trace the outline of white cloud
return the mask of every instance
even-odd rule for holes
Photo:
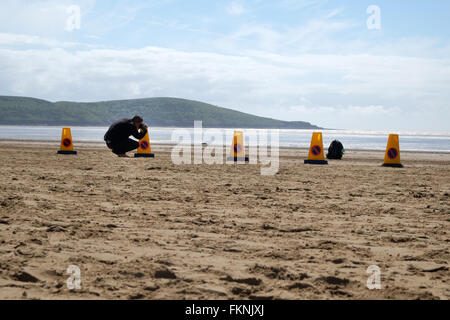
[[[295,10],[295,11],[308,9],[309,8],[314,8],[319,7],[327,2],[327,0],[280,0],[278,1],[280,5],[280,6],[284,7],[290,10]]]
[[[245,11],[244,5],[241,2],[237,1],[233,1],[228,5],[227,10],[227,12],[232,15],[242,15]]]
[[[290,56],[261,53],[254,53],[243,56],[184,51],[155,47],[130,50],[94,49],[73,51],[61,48],[28,50],[12,49],[0,49],[0,85],[2,93],[31,96],[53,100],[69,100],[88,101],[159,96],[171,96],[199,100],[256,114],[289,120],[304,120],[328,127],[364,127],[377,129],[402,123],[406,126],[421,123],[424,127],[433,128],[438,125],[448,128],[446,121],[430,118],[429,114],[440,114],[440,119],[450,117],[448,103],[450,96],[445,84],[450,83],[450,61],[445,60],[363,55],[306,55]]]
[[[216,30],[178,23],[165,17],[147,22],[161,25],[182,34],[189,32],[196,35],[183,50],[163,48],[155,46],[136,49],[97,47],[80,43],[78,38],[64,31],[67,6],[75,3],[81,6],[83,14],[82,31],[90,41],[101,40],[116,30],[135,22],[141,9],[151,4],[121,1],[108,10],[84,19],[96,1],[46,0],[32,2],[4,0],[0,14],[0,94],[32,96],[52,100],[67,100],[88,101],[159,96],[172,96],[198,100],[255,114],[288,120],[304,120],[327,127],[384,129],[389,128],[448,128],[450,93],[447,86],[450,81],[450,45],[443,45],[437,39],[409,38],[384,40],[371,34],[365,38],[353,33],[358,22],[339,19],[342,9],[330,10],[301,24],[271,25],[258,22],[236,26],[229,34],[218,35]],[[326,0],[282,0],[281,5],[293,10],[320,7]],[[227,8],[229,14],[240,15],[247,12],[241,1],[232,1]],[[355,35],[352,40],[342,41],[340,33]],[[203,52],[192,51],[192,48],[202,48]],[[364,32],[364,18],[361,24]]]
[[[331,48],[335,48],[343,45],[333,38],[334,35],[348,30],[355,27],[356,23],[350,20],[333,20],[333,17],[339,12],[338,10],[324,17],[311,19],[301,25],[293,27],[282,27],[276,28],[267,25],[254,23],[241,25],[234,31],[221,37],[217,37],[214,42],[216,48],[233,52],[245,50],[260,50],[272,52],[296,54],[310,52],[329,52]]]
[[[351,115],[358,114],[363,116],[382,115],[393,115],[400,112],[400,109],[397,107],[392,107],[388,108],[383,106],[376,106],[372,105],[368,106],[356,106],[350,105],[350,106],[343,110],[345,114],[349,114]]]
[[[342,9],[335,9],[333,10],[327,14],[325,18],[328,19],[329,19],[338,15],[344,10]]]
[[[330,106],[318,106],[318,107],[302,105],[292,106],[286,108],[286,111],[292,114],[307,114],[311,115],[316,114],[326,114],[331,113],[336,116],[336,115],[343,116],[356,116],[360,117],[371,116],[375,115],[378,116],[392,115],[397,114],[402,112],[398,107],[386,107],[377,105],[359,106],[350,105],[342,107]]]
[[[76,42],[63,42],[59,41],[38,36],[28,35],[24,34],[2,33],[0,31],[0,46],[25,46],[30,47],[28,46],[51,47],[65,47],[63,48],[75,47],[79,48],[80,46],[84,46],[84,44]]]

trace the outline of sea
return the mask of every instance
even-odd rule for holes
[[[395,133],[400,135],[400,149],[406,151],[443,152],[450,152],[450,131],[381,131],[361,130],[313,130],[279,129],[279,147],[286,147],[309,148],[312,132],[319,131],[323,132],[323,141],[325,149],[335,139],[342,142],[345,149],[372,150],[385,150],[389,133]],[[47,141],[60,141],[62,127],[54,126],[0,126],[0,140]],[[150,139],[152,144],[178,144],[178,140],[172,140],[172,135],[180,132],[189,133],[193,139],[194,128],[181,128],[155,127],[150,129]],[[108,127],[71,127],[73,142],[103,142],[103,137]],[[222,134],[223,142],[230,141],[234,130],[215,128],[203,128],[204,133],[213,134]],[[267,134],[267,143],[271,144],[270,130],[261,131],[257,129],[242,129],[244,136],[262,136]],[[208,141],[209,135],[205,135],[204,142],[214,144],[213,140]]]

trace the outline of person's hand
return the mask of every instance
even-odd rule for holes
[[[148,125],[146,123],[142,123],[141,127],[143,128],[141,129],[147,130],[148,129]]]

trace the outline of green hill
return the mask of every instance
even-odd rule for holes
[[[256,116],[196,101],[174,98],[154,98],[110,101],[87,103],[65,102],[51,102],[33,98],[5,96],[0,96],[0,124],[5,125],[61,125],[84,126],[105,126],[120,118],[129,118],[136,114],[140,114],[149,125],[155,127],[192,127],[194,120],[203,120],[203,127],[236,128],[246,128],[315,129],[319,127],[301,121],[289,122]]]

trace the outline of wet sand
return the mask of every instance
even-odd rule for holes
[[[170,156],[170,146],[152,146],[156,159],[117,158],[102,144],[77,144],[78,156],[56,155],[59,143],[0,141],[0,299],[450,299],[450,154],[401,152],[404,169],[381,168],[384,152],[368,151],[348,151],[342,161],[330,161],[328,166],[303,165],[306,149],[281,149],[279,173],[274,176],[261,176],[259,165],[173,165]],[[81,272],[81,290],[69,290],[66,285],[68,265],[77,265]],[[377,265],[381,271],[381,290],[369,290],[366,286],[369,265]]]

